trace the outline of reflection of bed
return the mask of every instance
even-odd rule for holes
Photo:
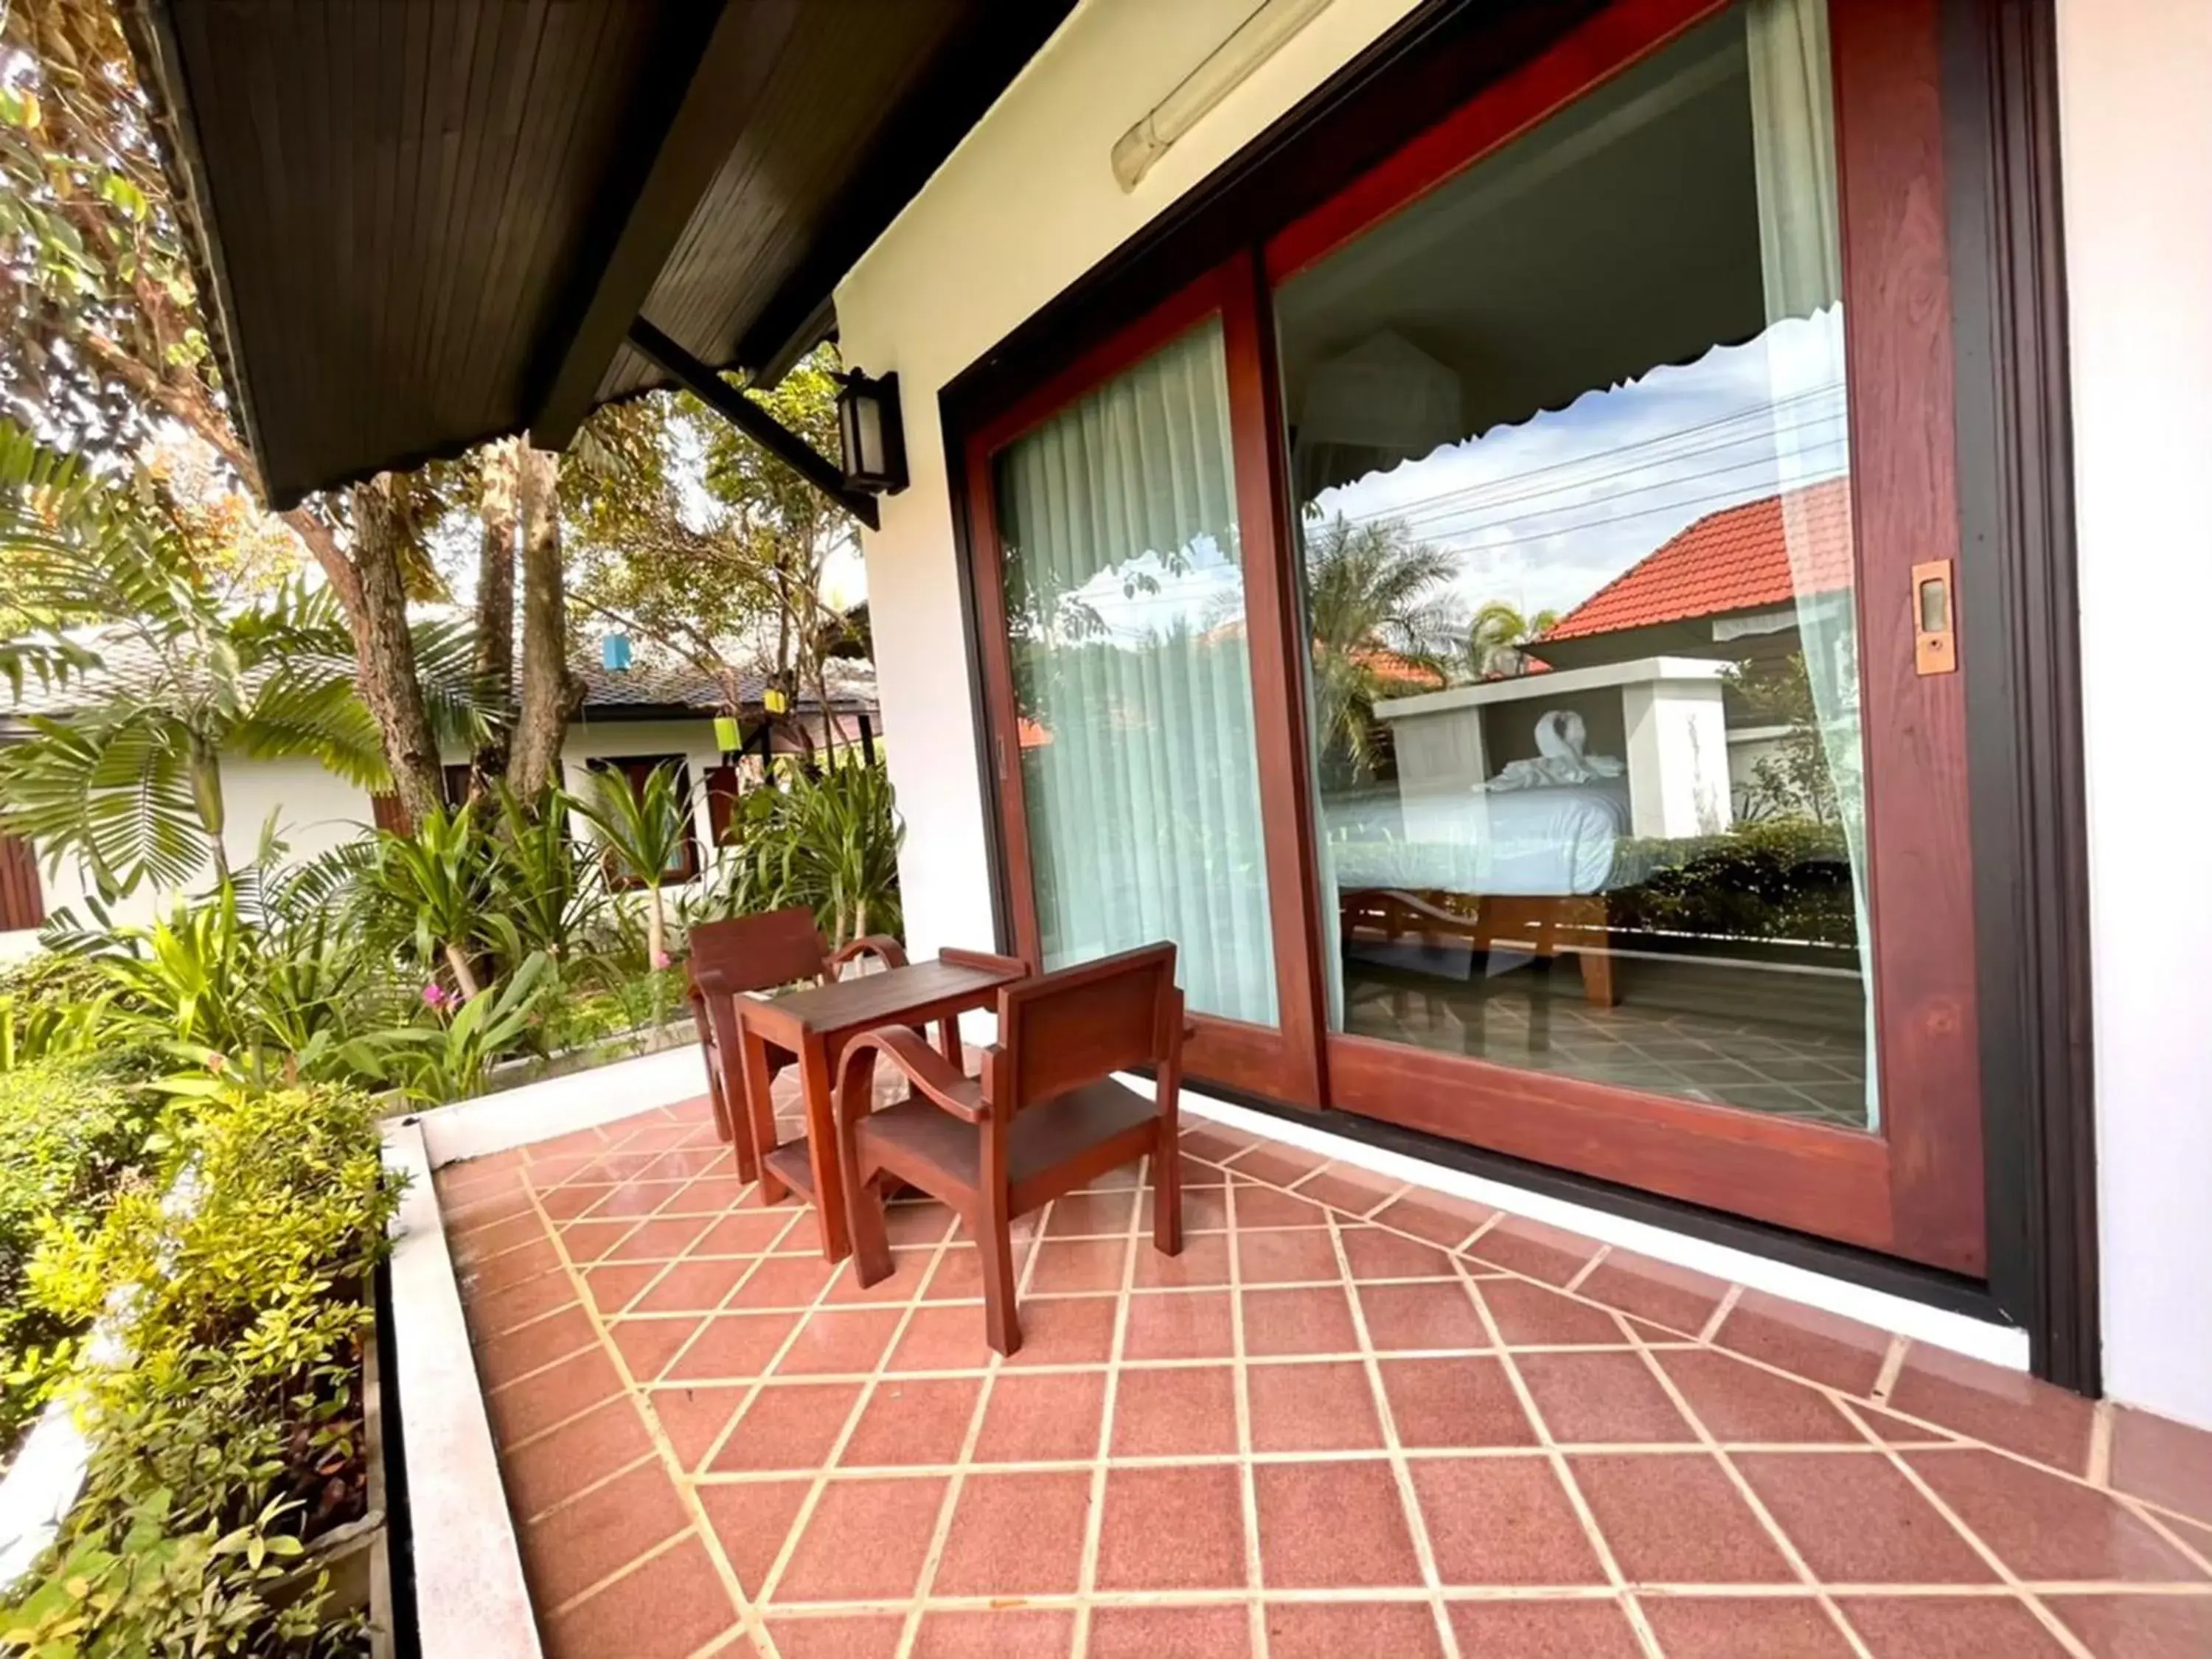
[[[1548,959],[1568,949],[1577,956],[1589,1001],[1609,1007],[1615,1000],[1607,944],[1605,890],[1641,878],[1623,868],[1631,817],[1624,780],[1496,792],[1460,789],[1401,797],[1378,793],[1336,798],[1324,805],[1329,870],[1340,895],[1341,927],[1347,945],[1378,939],[1387,946],[1408,937],[1483,952],[1502,945]]]

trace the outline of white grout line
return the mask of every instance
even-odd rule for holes
[[[1224,1188],[1225,1218],[1229,1230],[1228,1258],[1233,1390],[1239,1465],[1238,1483],[1243,1532],[1247,1620],[1252,1659],[1270,1659],[1264,1600],[1265,1580],[1258,1522],[1240,1253],[1236,1229],[1237,1188],[1233,1182]],[[1185,1103],[1190,1098],[1187,1091],[1179,1097]]]

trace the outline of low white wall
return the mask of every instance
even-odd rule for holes
[[[2113,1396],[2212,1427],[2212,1048],[2203,955],[2212,933],[2212,889],[2196,864],[2211,794],[2193,715],[2203,705],[2206,620],[2212,617],[2212,520],[2203,483],[2212,447],[2212,8],[2197,0],[2059,0],[2060,88],[2080,575],[2106,1380]]]

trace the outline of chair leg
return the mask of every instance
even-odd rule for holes
[[[1156,1250],[1169,1256],[1179,1255],[1182,1248],[1182,1180],[1178,1138],[1164,1122],[1161,1139],[1153,1157],[1151,1183],[1154,1202],[1153,1238]]]
[[[983,1271],[988,1340],[991,1347],[1003,1356],[1011,1356],[1020,1349],[1022,1338],[1017,1310],[1010,1223],[1001,1189],[997,1204],[986,1203],[975,1227]]]
[[[854,1275],[862,1287],[877,1285],[894,1273],[896,1264],[888,1237],[884,1192],[884,1176],[879,1173],[848,1184],[848,1202]]]

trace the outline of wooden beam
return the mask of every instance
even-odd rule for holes
[[[641,316],[630,322],[628,343],[678,384],[738,427],[872,531],[878,527],[877,502],[874,496],[846,488],[841,466],[818,453],[805,439],[785,426]]]
[[[685,85],[669,89],[677,105],[641,184],[630,197],[598,273],[568,312],[574,325],[554,336],[557,356],[538,375],[529,425],[533,444],[541,448],[564,449],[587,414],[605,373],[692,216],[739,137],[774,70],[798,15],[799,0],[714,0],[718,16]]]

